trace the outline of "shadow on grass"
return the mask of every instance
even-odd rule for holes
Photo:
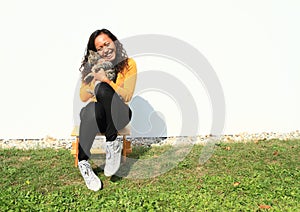
[[[130,172],[131,168],[138,160],[139,159],[147,154],[151,148],[152,147],[142,146],[134,146],[133,149],[132,153],[127,156],[126,158],[122,157],[122,160],[120,168],[115,175],[113,175],[110,179],[110,181],[115,182],[122,180],[124,177],[128,176],[129,172]],[[105,154],[92,154],[91,158],[93,166],[93,170],[97,176],[98,175],[104,174],[105,158]],[[131,159],[136,159],[134,160],[129,160]]]

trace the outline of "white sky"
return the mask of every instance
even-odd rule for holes
[[[31,0],[21,1],[11,0],[0,2],[0,18],[1,34],[0,45],[1,85],[0,138],[35,138],[51,135],[57,137],[68,137],[73,127],[73,100],[76,83],[79,76],[78,69],[90,34],[97,29],[108,28],[120,39],[141,34],[160,34],[169,35],[185,41],[199,50],[208,60],[216,72],[223,87],[226,103],[226,123],[224,134],[247,132],[275,131],[284,132],[300,129],[300,102],[299,98],[300,84],[300,62],[299,58],[300,42],[299,38],[300,2],[296,0],[284,1],[268,0],[242,1],[238,0],[188,1],[161,0],[143,1],[136,0],[130,1],[43,1]],[[141,59],[137,66],[141,71],[147,68]]]

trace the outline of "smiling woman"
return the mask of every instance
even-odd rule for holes
[[[127,54],[123,46],[116,37],[108,29],[101,29],[92,33],[89,39],[85,55],[80,68],[82,80],[80,90],[80,99],[84,102],[90,101],[80,112],[80,116],[79,141],[78,166],[88,188],[92,190],[96,191],[102,188],[102,182],[94,173],[88,161],[91,154],[89,153],[96,135],[99,132],[105,134],[106,140],[106,163],[104,169],[105,176],[111,176],[117,172],[120,166],[122,145],[120,141],[116,140],[118,131],[126,126],[131,119],[131,110],[126,103],[130,101],[134,92],[136,81],[136,75],[137,71],[135,62],[132,58],[128,58]],[[110,73],[115,72],[116,77],[110,78],[105,71],[105,67],[109,67]],[[94,76],[92,80],[88,82],[85,80],[88,75]],[[106,66],[105,63],[110,63],[110,66]]]
[[[90,50],[98,53],[102,59],[112,62],[116,73],[117,74],[125,68],[128,64],[129,60],[134,60],[132,59],[128,59],[127,53],[126,52],[122,45],[115,35],[110,32],[109,30],[105,29],[100,29],[102,30],[97,30],[93,33],[91,34],[87,47],[87,51],[85,55],[84,59],[81,65],[80,70],[82,74],[82,78],[83,80],[85,76],[91,72],[91,68],[89,68],[88,59],[90,55]]]
[[[108,36],[107,34],[100,34],[100,35],[96,37],[95,42],[95,46],[97,51],[104,59],[109,60],[114,60],[116,55],[116,47],[112,40]]]

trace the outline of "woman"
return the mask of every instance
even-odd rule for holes
[[[80,117],[81,121],[80,125],[79,136],[80,144],[79,142],[78,166],[88,188],[92,190],[96,191],[102,188],[102,182],[94,173],[88,161],[90,155],[90,151],[97,132],[105,133],[106,139],[106,161],[104,171],[105,176],[111,176],[117,172],[120,166],[122,145],[120,141],[116,140],[118,131],[126,126],[129,122],[131,118],[131,111],[126,103],[130,101],[134,92],[136,81],[136,77],[137,71],[135,62],[132,58],[128,58],[127,53],[117,38],[108,29],[102,29],[94,31],[90,36],[85,54],[80,69],[82,77],[82,81],[80,89],[80,97],[83,102],[90,101],[80,112]],[[95,73],[88,61],[89,57],[91,51],[96,52],[100,55],[101,60],[111,62],[117,76],[115,80],[109,80],[103,69]],[[94,79],[90,82],[86,82],[87,75],[92,75]]]

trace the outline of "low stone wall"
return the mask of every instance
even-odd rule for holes
[[[142,138],[129,138],[133,145],[153,146],[168,145],[172,145],[176,143],[181,143],[204,144],[210,141],[213,139],[219,142],[254,142],[267,140],[278,139],[283,141],[296,139],[300,139],[300,131],[298,130],[291,132],[287,133],[283,133],[267,132],[251,134],[247,133],[242,133],[234,135],[223,135],[219,137],[209,135],[190,137],[172,137],[164,138],[160,137]],[[73,140],[76,138],[62,139],[57,139],[50,136],[46,136],[45,138],[39,139],[0,139],[0,148],[5,149],[13,148],[22,149],[30,149],[53,148],[57,149],[60,148],[71,149]],[[104,142],[106,138],[102,137],[97,137],[95,143]],[[117,139],[121,139],[120,137]]]
[[[240,142],[238,143],[254,142],[277,139],[284,141],[291,140],[300,139],[300,131],[298,130],[291,132],[287,133],[283,133],[267,132],[251,134],[249,133],[243,133],[232,135],[224,135],[217,137],[218,136],[208,135],[203,136],[187,137],[170,137],[156,144],[152,144],[152,146],[167,145],[172,145],[177,143],[180,144],[184,143],[183,140],[184,140],[193,144],[199,144],[204,145],[208,142],[212,141],[213,140],[219,143],[220,142],[228,143],[235,142],[235,143]]]

